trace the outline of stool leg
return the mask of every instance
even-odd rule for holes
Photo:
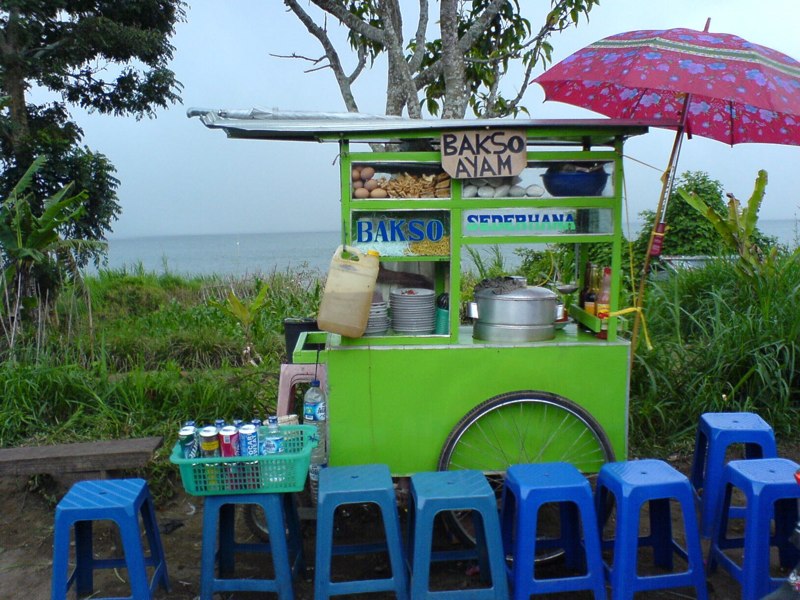
[[[698,426],[696,437],[694,456],[690,474],[690,480],[696,493],[703,488],[704,477],[706,468],[706,457],[708,446],[708,440],[704,432]]]
[[[532,510],[518,510],[517,515],[518,523],[516,536],[513,547],[512,582],[514,587],[513,592],[513,600],[528,600],[531,581],[534,570],[536,534],[540,505],[535,505]]]
[[[632,599],[635,594],[625,583],[637,572],[637,561],[639,526],[641,506],[630,505],[627,510],[617,510],[617,522],[615,535],[613,565],[611,572],[610,581],[613,600],[619,600]]]
[[[302,534],[302,530],[295,503],[295,494],[283,494],[284,498],[284,513],[287,520],[288,539],[290,560],[290,568],[299,572],[305,572],[305,560],[303,548]]]
[[[271,533],[270,538],[270,544],[273,560],[276,582],[278,590],[278,597],[282,600],[293,600],[292,571],[290,563],[286,535],[285,536],[286,526],[283,513],[282,498],[277,494],[263,494],[262,504],[267,520],[268,529]]]
[[[413,557],[411,567],[411,598],[423,598],[427,597],[429,590],[430,567],[431,561],[431,550],[432,539],[425,535],[419,535],[420,532],[433,531],[433,517],[428,518],[424,515],[417,514],[415,518],[417,522],[415,526],[415,535],[413,545]]]
[[[326,497],[322,496],[319,501],[317,513],[315,565],[314,586],[314,599],[323,600],[329,597],[331,578],[331,569],[333,538],[333,522],[336,505],[331,505]]]
[[[131,592],[134,599],[147,599],[151,597],[140,532],[138,525],[138,515],[134,515],[135,518],[127,518],[124,523],[119,523],[130,585]]]
[[[204,500],[203,515],[203,526],[201,560],[201,583],[200,600],[212,600],[213,588],[213,581],[215,577],[215,558],[217,550],[217,531],[219,523],[219,513],[220,507],[216,498],[209,496]]]
[[[669,570],[673,570],[672,527],[670,508],[670,498],[651,500],[649,503],[649,517],[651,536],[653,545],[654,561],[656,565]]]
[[[92,521],[88,520],[86,521],[76,521],[74,525],[75,539],[76,559],[75,582],[78,596],[91,594],[93,590],[93,572],[94,568],[93,545],[93,530]]]
[[[69,559],[71,526],[65,519],[60,516],[58,508],[56,508],[53,549],[54,549],[51,584],[51,600],[65,600],[67,593],[67,574]]]
[[[744,560],[742,566],[742,598],[746,600],[761,598],[770,592],[769,575],[769,536],[763,533],[769,531],[770,521],[770,507],[764,506],[757,494],[747,498],[750,515],[745,524]]]
[[[402,546],[402,539],[397,511],[394,507],[395,498],[392,491],[391,504],[391,509],[384,505],[380,506],[386,534],[387,546],[393,578],[397,584],[396,591],[396,598],[403,599],[408,597],[408,579],[402,549],[391,543],[391,540],[400,540],[400,546]]]
[[[156,570],[154,576],[165,591],[170,591],[169,579],[165,556],[156,519],[154,505],[148,491],[147,497],[141,508],[141,513],[149,547],[151,559]]]

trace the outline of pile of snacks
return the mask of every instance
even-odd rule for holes
[[[354,166],[352,172],[352,181],[353,197],[357,199],[376,198],[450,198],[450,176],[443,172],[436,174],[412,174],[407,172],[391,175],[383,175],[376,177],[375,168],[368,166]]]

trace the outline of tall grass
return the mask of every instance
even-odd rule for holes
[[[639,349],[632,377],[631,441],[634,446],[651,451],[691,443],[698,416],[705,411],[753,411],[762,415],[782,435],[796,433],[800,394],[800,314],[796,309],[800,292],[800,266],[792,257],[784,257],[780,271],[752,282],[744,281],[727,261],[717,261],[701,269],[680,271],[653,285],[647,300],[647,322],[654,341],[654,350]]]

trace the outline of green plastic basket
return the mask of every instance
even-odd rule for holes
[[[284,451],[279,454],[252,456],[198,458],[183,458],[179,442],[174,447],[169,461],[179,466],[181,478],[186,492],[194,496],[213,495],[226,495],[252,493],[286,493],[302,491],[307,476],[312,449],[318,445],[315,435],[316,428],[312,425],[286,425],[279,428],[284,437],[283,445]],[[260,436],[266,435],[268,427],[262,427],[259,432]]]

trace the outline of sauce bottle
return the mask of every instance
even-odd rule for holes
[[[611,267],[605,267],[603,271],[602,282],[596,300],[596,316],[603,321],[601,324],[601,330],[598,334],[598,338],[607,339],[607,329],[608,325],[607,321],[609,317],[610,309],[611,281]]]
[[[599,281],[599,268],[595,265],[591,265],[589,279],[590,283],[589,288],[584,298],[584,311],[591,315],[596,315],[596,302],[599,291],[598,289]]]

